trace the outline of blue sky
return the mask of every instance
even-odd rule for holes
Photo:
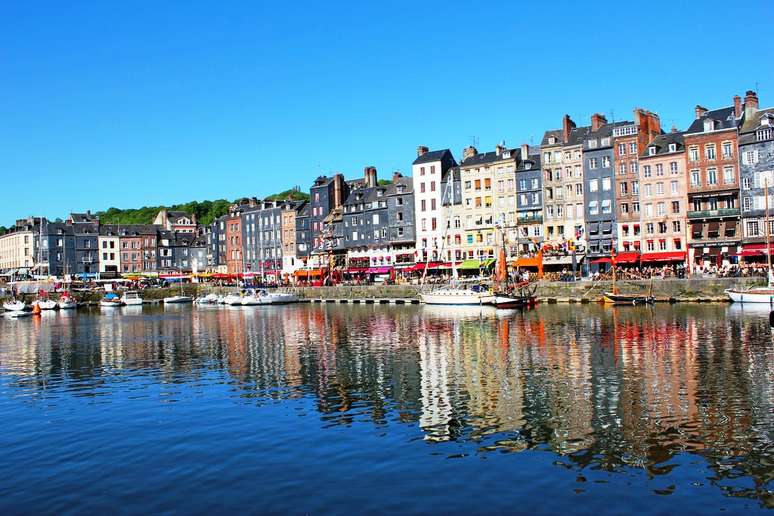
[[[4,193],[0,209],[0,226],[34,213],[54,218],[75,211],[266,195],[298,184],[305,190],[317,175],[340,170],[349,177],[361,176],[364,166],[375,165],[381,178],[398,169],[408,174],[418,144],[452,149],[456,157],[476,136],[479,150],[489,150],[503,138],[508,145],[539,143],[543,130],[558,127],[565,112],[584,125],[595,110],[622,120],[638,106],[659,112],[664,127],[687,127],[697,102],[710,108],[731,104],[731,97],[758,86],[762,106],[774,105],[774,49],[769,40],[774,2],[672,2],[537,2],[519,7],[516,2],[291,2],[6,2],[0,8],[0,170]]]

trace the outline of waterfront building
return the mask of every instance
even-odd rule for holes
[[[439,259],[448,262],[460,263],[463,259],[463,244],[464,230],[462,226],[464,215],[462,196],[462,186],[459,165],[449,168],[441,183],[442,193],[441,201],[446,227],[446,237],[445,248]]]
[[[540,161],[540,148],[532,149],[526,144],[522,144],[520,151],[520,158],[516,173],[517,215],[518,237],[518,254],[530,254],[538,251],[543,241],[543,188]]]
[[[656,136],[648,145],[639,157],[640,197],[642,216],[642,248],[641,263],[647,265],[657,265],[683,263],[686,257],[687,231],[687,192],[684,138],[683,133],[674,129],[670,132]]]
[[[250,272],[264,280],[273,282],[281,280],[282,264],[282,219],[283,203],[276,201],[262,201],[253,203],[243,208],[240,212],[240,219],[243,258],[244,266],[244,272]]]
[[[154,219],[153,224],[163,229],[168,231],[188,233],[193,233],[197,232],[198,226],[196,215],[181,211],[172,211],[162,208]]]
[[[117,225],[107,224],[99,226],[98,244],[99,250],[99,272],[101,278],[117,277],[120,270],[120,238]]]
[[[574,249],[580,258],[585,252],[585,238],[583,196],[582,144],[590,128],[586,127],[577,127],[568,115],[564,115],[562,129],[546,131],[541,144],[545,208],[544,231],[545,242],[552,248]]]
[[[157,255],[158,230],[157,226],[145,224],[134,224],[130,225],[121,225],[118,229],[120,256],[120,269],[122,273],[154,273],[158,270]]]
[[[298,242],[297,217],[307,203],[306,201],[288,201],[283,204],[281,214],[281,233],[282,255],[282,274],[288,276],[293,275],[295,271],[303,267],[303,261],[299,258],[298,251]]]
[[[463,259],[480,261],[495,259],[497,250],[503,243],[502,232],[512,241],[516,241],[516,192],[515,183],[518,160],[518,151],[497,144],[495,151],[480,153],[472,146],[464,150],[463,159],[459,166],[462,186],[462,199],[461,212],[464,217],[462,222],[465,232],[463,243]]]
[[[226,246],[226,216],[221,216],[210,224],[208,231],[206,233],[206,239],[208,248],[207,255],[208,271],[216,273],[223,274],[227,273],[227,268],[226,259],[227,255]]]
[[[316,179],[310,189],[310,212],[309,217],[310,239],[310,255],[325,256],[330,249],[325,250],[325,220],[334,208],[340,208],[349,194],[349,185],[344,179],[343,174],[336,174],[329,177],[321,176]],[[328,243],[330,244],[333,234],[333,227],[329,228]],[[318,258],[318,262],[326,261]]]
[[[662,132],[658,115],[646,110],[638,108],[634,110],[634,120],[614,125],[613,134],[614,165],[616,182],[615,189],[616,193],[615,202],[617,211],[616,216],[616,230],[617,252],[641,252],[641,222],[639,156],[644,150],[646,145]]]
[[[449,170],[457,164],[451,152],[447,149],[431,151],[426,146],[419,146],[417,150],[417,156],[412,165],[412,172],[414,196],[414,211],[416,219],[416,246],[418,262],[437,261],[441,259],[446,223],[446,218],[442,204],[442,191],[441,184]]]
[[[377,170],[373,167],[366,167],[364,172],[365,180],[362,187],[352,189],[349,195],[344,202],[342,212],[342,227],[346,252],[346,265],[349,271],[358,272],[366,272],[370,269],[378,267],[387,267],[392,265],[393,259],[389,251],[389,224],[387,196],[388,187],[378,185]]]
[[[590,272],[599,271],[601,263],[606,263],[610,256],[616,234],[615,178],[613,162],[613,153],[612,134],[615,124],[609,124],[602,114],[594,114],[591,118],[591,128],[583,140],[583,158],[585,229]]]
[[[99,218],[88,211],[85,213],[72,213],[66,222],[73,227],[75,246],[75,260],[73,273],[83,279],[91,279],[96,278],[99,271],[99,254],[98,247],[99,225]]]
[[[244,271],[243,264],[242,231],[241,226],[240,210],[239,206],[232,206],[229,214],[224,218],[225,226],[225,244],[226,256],[225,261],[228,274],[240,274]]]
[[[311,218],[310,220],[311,208],[310,203],[307,202],[299,208],[295,218],[296,234],[296,256],[300,261],[303,266],[307,264],[312,246],[311,225]]]
[[[75,241],[72,227],[59,219],[53,223],[44,219],[43,260],[48,262],[48,275],[60,278],[66,278],[72,273],[75,259]]]
[[[394,172],[392,179],[392,183],[388,186],[387,195],[388,237],[390,244],[392,263],[396,268],[405,268],[415,263],[415,245],[416,241],[413,182],[412,178],[404,176],[398,172]]]
[[[765,208],[766,184],[770,188],[774,188],[774,108],[760,110],[757,94],[752,91],[747,91],[742,112],[743,120],[739,128],[738,145],[739,151],[743,241],[741,255],[748,261],[762,261],[766,259],[765,250]],[[774,219],[770,220],[769,235],[774,236]],[[770,189],[769,195],[769,209],[774,210]],[[737,105],[742,100],[737,97],[734,104]]]
[[[740,223],[738,159],[737,154],[737,127],[741,114],[741,109],[735,105],[710,111],[698,104],[695,109],[695,119],[683,136],[686,150],[688,190],[688,216],[691,226],[689,237],[689,262],[692,270],[698,266],[720,265],[736,262],[741,240]]]
[[[0,237],[0,271],[9,274],[13,277],[20,275],[25,276],[31,273],[35,263],[36,250],[34,244],[36,227],[34,218],[17,220],[15,225],[10,228],[8,232]]]

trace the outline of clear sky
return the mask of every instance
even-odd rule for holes
[[[409,174],[417,145],[452,149],[457,158],[475,136],[479,150],[491,150],[501,139],[513,147],[527,141],[537,145],[544,130],[558,127],[565,112],[584,125],[596,110],[621,121],[638,106],[659,112],[664,127],[688,127],[697,103],[712,108],[730,105],[732,96],[758,87],[762,106],[774,105],[774,46],[771,42],[774,1],[628,2],[512,2],[177,2],[159,2],[4,2],[0,8],[0,226],[34,213],[54,218],[75,211],[266,195],[298,184],[306,191],[315,176],[340,170],[348,177],[362,176],[363,167],[374,164],[383,178],[397,169]]]

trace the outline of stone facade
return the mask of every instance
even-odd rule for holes
[[[585,230],[587,245],[587,255],[590,259],[610,256],[614,243],[616,227],[615,178],[613,160],[612,132],[615,124],[609,124],[603,115],[595,114],[592,118],[592,126],[583,141],[584,207]],[[595,271],[599,268],[592,263],[590,270]]]

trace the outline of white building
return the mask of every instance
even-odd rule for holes
[[[443,239],[445,234],[446,220],[442,199],[443,192],[442,181],[449,169],[457,165],[452,153],[447,149],[432,151],[421,145],[417,150],[417,156],[412,166],[412,173],[414,192],[416,235],[416,262],[441,260],[444,247]]]

